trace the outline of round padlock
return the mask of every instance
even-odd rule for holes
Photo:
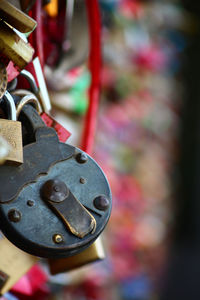
[[[94,242],[103,230],[108,221],[111,211],[111,191],[107,180],[103,172],[96,162],[88,155],[79,149],[70,145],[59,142],[56,132],[52,128],[46,127],[35,109],[28,104],[23,109],[24,119],[28,118],[34,127],[35,142],[29,144],[24,147],[24,162],[20,167],[8,166],[0,166],[0,228],[10,241],[23,250],[34,255],[44,257],[52,258],[66,257],[77,254],[85,249]]]

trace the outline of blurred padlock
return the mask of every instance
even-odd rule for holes
[[[20,250],[11,243],[5,238],[2,236],[0,236],[0,295],[2,295],[10,290],[15,283],[27,272],[28,272],[31,267],[38,261],[38,258],[30,255]]]
[[[34,52],[34,50],[29,43],[26,43],[9,25],[2,21],[0,21],[0,51],[1,55],[3,54],[6,58],[12,61],[21,69],[23,69],[31,60],[33,56]]]

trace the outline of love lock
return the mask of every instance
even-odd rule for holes
[[[103,230],[109,218],[111,211],[111,192],[106,177],[95,161],[88,155],[79,149],[70,145],[59,142],[57,135],[54,129],[45,126],[42,120],[35,109],[28,104],[23,109],[20,116],[22,121],[23,126],[31,127],[33,140],[23,148],[24,158],[24,163],[19,166],[7,165],[0,165],[0,228],[9,240],[24,251],[37,256],[52,258],[66,257],[77,254],[91,245]]]

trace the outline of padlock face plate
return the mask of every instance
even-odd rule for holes
[[[62,161],[57,162],[51,166],[47,173],[39,175],[35,180],[24,186],[15,198],[11,201],[0,205],[0,217],[1,229],[10,241],[23,250],[31,254],[38,256],[51,258],[67,257],[78,253],[88,247],[97,238],[104,228],[108,221],[111,211],[111,192],[106,178],[103,172],[97,164],[91,157],[87,155],[87,161],[83,163],[78,162],[76,158],[78,153],[82,153],[82,151],[76,148],[73,156]],[[95,219],[96,223],[96,227],[95,231],[88,234],[82,238],[76,236],[69,231],[63,221],[44,200],[41,195],[41,187],[49,180],[54,180],[57,179],[65,183],[68,188],[74,196],[87,210]],[[108,204],[105,210],[95,206],[94,199],[100,196],[106,197]],[[80,219],[79,212],[74,209],[73,205],[68,207],[68,202],[65,201],[66,209],[77,221]],[[16,219],[12,219],[9,214],[14,211],[19,214]],[[62,241],[55,242],[54,236],[62,236]],[[68,149],[71,146],[67,145]]]

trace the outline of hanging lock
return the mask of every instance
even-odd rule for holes
[[[33,56],[34,52],[34,50],[29,43],[26,43],[10,26],[1,20],[0,23],[0,52],[9,59],[17,66],[20,68],[18,69],[23,69],[31,60]]]
[[[6,163],[13,164],[13,165],[18,164],[16,165],[23,163],[23,154],[22,137],[22,133],[21,122],[17,121],[16,110],[14,99],[8,91],[6,91],[4,96],[3,99],[8,107],[9,111],[10,120],[6,119],[0,119],[0,135],[11,145],[11,149],[8,153],[5,159],[6,159]]]
[[[104,174],[94,160],[81,150],[72,146],[59,142],[58,137],[54,129],[46,126],[34,108],[28,104],[24,106],[20,116],[23,123],[32,128],[34,138],[29,145],[24,146],[24,162],[20,167],[12,166],[0,166],[0,228],[10,241],[23,250],[31,254],[38,256],[52,258],[66,257],[77,254],[90,246],[96,239],[104,228],[109,218],[111,210],[111,194],[109,186]]]

